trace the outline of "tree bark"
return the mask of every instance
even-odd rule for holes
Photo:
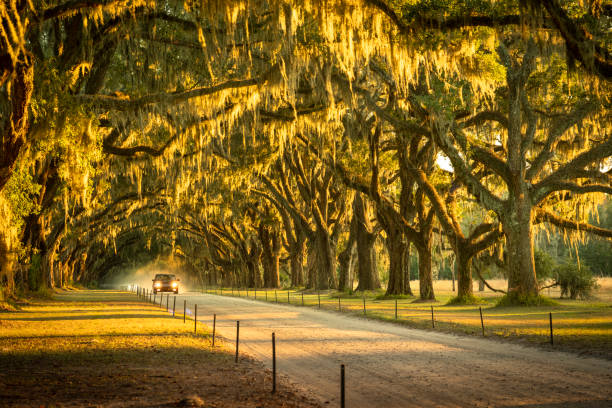
[[[335,246],[330,235],[326,231],[318,230],[316,234],[316,256],[317,264],[316,289],[333,289],[338,288],[336,276],[336,265]]]
[[[407,294],[412,295],[410,284],[409,256],[410,257],[409,243],[405,242],[400,228],[392,228],[387,231],[387,238],[385,241],[389,257],[389,278],[386,295],[398,295]]]
[[[318,267],[316,239],[312,239],[314,240],[309,241],[307,247],[307,276],[306,283],[305,287],[309,289],[317,288],[317,267]]]
[[[457,296],[460,298],[466,298],[473,297],[472,271],[471,270],[472,257],[466,250],[460,250],[456,252],[457,290]]]
[[[539,292],[535,271],[533,240],[532,227],[532,209],[529,203],[521,202],[525,200],[518,199],[515,207],[515,211],[511,211],[509,216],[502,218],[502,225],[506,240],[508,272],[508,296],[515,299],[523,299],[527,297],[537,296]]]
[[[389,257],[389,278],[386,295],[398,295],[403,294],[405,281],[404,278],[404,262],[405,250],[404,245],[401,241],[394,237],[388,237],[385,241]]]
[[[270,288],[278,288],[280,285],[279,273],[280,251],[281,246],[279,233],[270,227],[265,225],[262,223],[259,228],[259,236],[262,246],[262,264],[264,272],[264,276],[263,286]]]
[[[379,289],[381,285],[376,268],[376,255],[374,247],[376,236],[372,231],[373,230],[369,218],[369,213],[366,202],[360,193],[356,193],[354,200],[354,217],[356,221],[356,225],[355,235],[357,247],[358,261],[358,272],[359,282],[357,290],[361,291]]]
[[[413,296],[413,293],[411,289],[411,282],[410,284],[411,276],[411,242],[405,242],[404,247],[404,254],[403,261],[404,265],[403,269],[404,289],[403,293],[409,295]]]
[[[350,229],[349,236],[346,248],[339,254],[338,259],[339,272],[338,277],[338,290],[342,291],[347,290],[352,290],[352,286],[350,281],[353,253],[356,247],[355,238],[355,223],[356,225],[355,217],[353,216]]]
[[[419,284],[420,300],[435,300],[434,288],[433,286],[432,263],[431,240],[429,240],[423,245],[417,247],[419,258],[419,278],[420,286]]]
[[[535,132],[537,124],[535,116],[530,112],[525,91],[528,78],[535,67],[536,45],[530,42],[520,67],[512,65],[507,53],[501,55],[507,67],[506,77],[508,86],[508,135],[506,146],[508,153],[507,165],[508,169],[508,198],[500,215],[503,230],[506,237],[506,242],[508,266],[508,298],[521,304],[525,298],[538,295],[538,286],[535,274],[532,228],[532,219],[533,205],[531,200],[530,185],[526,180],[527,162],[524,146],[525,140],[534,137],[529,131]],[[525,135],[522,130],[526,121],[528,130]]]
[[[257,288],[262,286],[262,282],[261,275],[259,269],[260,260],[262,252],[261,248],[254,242],[252,242],[248,257],[246,264],[247,270],[246,283],[247,287]]]
[[[0,231],[0,301],[4,301],[7,295],[12,293],[14,289],[14,280],[13,276],[14,270],[15,257],[11,250],[9,243],[9,237],[2,231]]]
[[[291,287],[300,287],[304,286],[304,260],[306,249],[306,239],[298,233],[298,238],[294,246],[290,255],[291,281]]]

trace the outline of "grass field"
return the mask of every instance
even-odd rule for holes
[[[558,288],[546,289],[543,294],[554,299],[557,305],[538,307],[499,307],[495,304],[502,294],[486,290],[479,293],[475,287],[475,294],[483,300],[481,305],[451,306],[445,304],[454,296],[450,281],[436,281],[435,288],[437,301],[425,303],[417,302],[415,297],[404,297],[397,299],[384,299],[382,291],[349,294],[330,291],[315,292],[311,291],[258,289],[257,291],[243,289],[239,291],[226,288],[205,289],[205,292],[228,296],[237,296],[271,302],[288,303],[298,306],[319,307],[328,310],[339,310],[356,315],[364,315],[364,301],[366,317],[392,321],[418,328],[432,329],[432,305],[435,329],[483,336],[481,324],[484,323],[484,336],[496,338],[506,338],[531,344],[549,345],[550,339],[550,314],[552,313],[554,344],[556,348],[612,358],[612,278],[601,278],[594,298],[589,300],[577,300],[561,299]],[[504,289],[507,282],[500,280],[488,282],[495,288]],[[418,280],[411,283],[413,293],[418,293]],[[483,319],[481,323],[480,308],[482,308]]]
[[[270,394],[271,376],[257,363],[249,359],[243,359],[235,365],[233,353],[217,340],[215,348],[211,348],[211,338],[206,327],[200,326],[194,335],[194,320],[183,321],[182,316],[175,317],[157,307],[139,300],[134,294],[116,291],[68,291],[56,293],[53,300],[32,299],[18,311],[0,313],[0,406],[156,406],[281,407],[316,407],[283,385],[276,396]]]

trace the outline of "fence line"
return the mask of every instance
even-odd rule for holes
[[[286,289],[269,289],[233,288],[215,289],[209,288],[203,289],[202,293],[242,298],[271,303],[289,304],[296,307],[309,307],[358,315],[381,320],[394,320],[400,323],[417,323],[419,328],[426,328],[426,321],[430,320],[429,329],[442,330],[459,325],[471,329],[473,334],[479,332],[484,338],[488,335],[506,335],[510,333],[517,335],[534,336],[540,338],[546,338],[545,342],[554,345],[552,338],[552,324],[547,320],[551,319],[549,311],[541,311],[525,314],[518,313],[506,314],[486,314],[481,305],[464,305],[459,307],[443,305],[435,305],[409,306],[415,299],[408,299],[404,302],[398,298],[376,299],[368,298],[362,293],[360,297],[354,296],[344,296],[335,292],[323,293],[319,291],[308,292]],[[516,327],[503,326],[503,318],[508,316],[519,317],[528,317],[541,316],[528,325]],[[489,321],[488,327],[484,324],[487,317]],[[457,319],[458,312],[465,314]],[[491,322],[491,319],[496,320],[497,324]]]

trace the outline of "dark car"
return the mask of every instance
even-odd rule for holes
[[[176,278],[174,274],[156,274],[153,280],[153,293],[162,292],[173,292],[178,295],[179,287],[178,283],[181,279]]]

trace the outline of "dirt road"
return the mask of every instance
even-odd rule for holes
[[[519,407],[612,407],[612,362],[608,361],[487,340],[411,329],[388,323],[357,318],[326,311],[219,296],[186,293],[177,298],[177,310],[186,298],[190,311],[198,303],[198,320],[212,325],[212,314],[217,313],[217,331],[233,344],[236,330],[236,320],[240,320],[240,351],[262,361],[271,368],[271,333],[276,332],[278,372],[330,406],[339,406],[339,388],[340,364],[346,364],[347,407]]]

